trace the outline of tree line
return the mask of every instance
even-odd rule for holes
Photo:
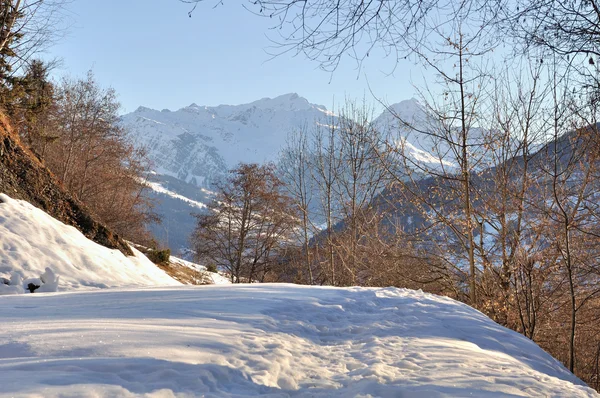
[[[156,217],[152,213],[152,205],[143,193],[145,187],[143,183],[149,170],[149,165],[143,151],[134,147],[119,123],[120,106],[115,90],[102,88],[91,71],[83,78],[63,78],[57,81],[49,77],[55,62],[36,59],[37,54],[58,39],[59,33],[53,25],[59,19],[57,15],[63,5],[62,1],[16,1],[2,0],[0,4],[0,109],[10,120],[14,131],[18,132],[22,141],[59,179],[71,194],[84,203],[105,225],[125,238],[147,243],[152,241],[145,225]]]

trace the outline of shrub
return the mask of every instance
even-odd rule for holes
[[[158,264],[164,263],[168,262],[171,254],[170,249],[166,249],[162,250],[150,250],[147,254],[147,256],[153,263]]]
[[[217,273],[217,266],[214,264],[210,264],[206,266],[206,270],[209,272],[213,273]]]

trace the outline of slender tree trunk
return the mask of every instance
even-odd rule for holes
[[[334,170],[335,154],[334,150],[335,146],[335,131],[331,130],[329,138],[329,152],[327,178],[326,185],[327,183],[327,215],[328,237],[329,260],[330,262],[332,287],[336,285],[335,259],[333,239],[332,202],[332,190]]]
[[[308,231],[308,219],[307,210],[305,207],[302,212],[303,216],[303,225],[304,245],[304,249],[305,265],[307,269],[309,277],[309,284],[312,285],[314,284],[314,280],[313,275],[310,258],[309,238]]]
[[[464,62],[463,55],[462,34],[460,34],[459,51],[459,81],[461,101],[461,130],[462,140],[461,144],[462,154],[461,164],[462,168],[464,196],[464,204],[468,243],[469,247],[468,249],[470,297],[471,305],[476,307],[477,303],[476,290],[476,273],[474,253],[474,237],[473,230],[470,188],[470,181],[468,143],[467,139],[468,135],[466,117],[466,110],[464,85],[465,85],[463,73]]]
[[[6,6],[5,13],[5,20],[2,29],[3,33],[4,33],[0,39],[0,53],[4,50],[6,46],[11,39],[13,29],[19,14],[22,0],[17,0],[14,5]]]
[[[571,255],[570,240],[570,232],[568,222],[565,222],[564,226],[565,240],[565,259],[567,263],[567,268],[570,299],[570,316],[569,343],[569,354],[568,367],[571,372],[574,373],[575,353],[575,344],[576,322],[576,311],[577,313],[575,290],[573,274],[573,267]]]

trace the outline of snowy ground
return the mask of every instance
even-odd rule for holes
[[[25,201],[12,199],[6,195],[0,193],[0,277],[8,279],[16,272],[24,278],[38,278],[49,266],[59,277],[58,290],[70,290],[134,286],[180,285],[157,267],[142,254],[134,249],[135,256],[126,256],[117,250],[111,250],[88,239],[74,227],[68,226],[53,218],[46,213]],[[15,292],[11,287],[0,283],[0,295]]]
[[[181,286],[138,252],[132,258],[89,241],[75,228],[64,225],[28,203],[0,194],[0,277],[8,279],[17,275],[55,281],[45,268],[50,267],[59,277],[58,292],[8,296],[1,293],[16,293],[15,287],[0,280],[0,396],[68,397],[187,396],[237,397],[263,395],[274,397],[342,397],[543,396],[558,397],[599,396],[531,341],[494,323],[481,313],[450,299],[407,290],[354,288],[344,289],[278,285]],[[198,270],[200,266],[180,260],[180,266]],[[214,274],[213,283],[225,283],[225,279]],[[131,290],[101,289],[97,288],[137,287]]]
[[[144,395],[154,397],[187,396],[231,397],[265,395],[273,397],[432,397],[455,396],[493,397],[589,397],[597,395],[546,353],[525,337],[501,327],[470,307],[448,299],[409,290],[353,288],[345,289],[276,285],[239,285],[233,286],[175,287],[129,290],[104,290],[0,297],[0,396],[124,397]]]

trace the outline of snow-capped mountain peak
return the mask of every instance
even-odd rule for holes
[[[403,125],[405,123],[419,125],[423,125],[426,119],[426,111],[423,105],[416,98],[411,98],[411,99],[403,101],[386,106],[386,110],[377,118],[375,119],[375,123],[381,128],[385,129],[396,128]]]
[[[144,113],[150,111],[154,111],[150,108],[148,108],[143,106],[139,106],[134,112],[135,113]]]
[[[277,161],[281,150],[285,147],[288,134],[296,129],[318,125],[336,124],[335,114],[322,105],[313,104],[296,93],[290,93],[271,98],[263,98],[246,104],[207,106],[194,103],[175,111],[161,111],[140,107],[134,112],[123,116],[122,121],[136,145],[146,148],[154,166],[155,175],[152,182],[177,195],[182,195],[189,199],[188,203],[202,202],[205,198],[198,188],[209,189],[223,178],[226,172],[241,162],[261,163],[267,161]],[[382,129],[389,131],[398,127],[398,116],[411,123],[422,124],[426,114],[424,109],[417,100],[411,99],[392,105],[374,121]],[[438,161],[425,137],[410,133],[403,142],[416,161],[433,164]],[[176,215],[167,215],[173,209],[161,209],[159,204],[159,211],[164,210],[164,218],[174,218],[197,210],[178,210]],[[173,201],[173,197],[165,198],[163,192],[154,191],[161,199]],[[181,235],[175,247],[186,242],[187,236]],[[174,232],[169,232],[168,239],[173,240]],[[191,227],[179,229],[189,232]],[[187,189],[182,184],[191,184]]]
[[[273,98],[264,98],[257,101],[252,102],[250,105],[260,109],[265,109],[280,110],[293,111],[313,109],[314,105],[310,104],[308,100],[302,97],[295,93],[289,93]]]
[[[315,110],[327,113],[326,106],[311,104],[306,98],[302,97],[295,93],[289,93],[272,98],[266,97],[247,104],[235,105],[229,105],[223,104],[216,106],[203,106],[193,103],[186,107],[180,109],[178,112],[186,112],[198,114],[207,114],[211,117],[234,118],[240,114],[261,111],[269,113],[286,112],[309,112]],[[144,111],[148,108],[141,107]]]
[[[159,111],[140,106],[135,112],[123,116],[122,121],[136,145],[146,148],[157,172],[171,176],[206,187],[221,178],[222,174],[240,162],[260,162],[276,160],[289,132],[311,121],[315,123],[330,115],[325,107],[309,103],[306,99],[295,93],[291,93],[272,98],[264,98],[247,104],[237,105],[200,106],[194,103],[188,106],[172,112]]]

